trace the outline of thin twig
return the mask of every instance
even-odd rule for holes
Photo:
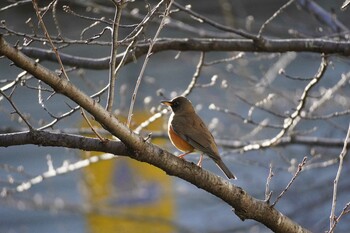
[[[254,106],[254,107],[259,109],[269,114],[270,114],[275,117],[280,118],[285,118],[285,115],[281,114],[278,113],[262,106],[263,105],[257,105],[256,103],[252,102],[251,102],[237,94],[235,94],[235,97],[238,97],[236,98],[242,101],[242,102],[247,104],[251,106],[251,107]]]
[[[332,233],[334,230],[337,223],[338,223],[337,218],[335,215],[336,204],[337,200],[337,193],[338,185],[342,169],[343,165],[343,161],[347,153],[347,149],[348,141],[350,137],[350,125],[349,123],[348,130],[346,136],[344,140],[344,145],[342,150],[339,156],[339,163],[338,170],[336,176],[334,180],[333,193],[332,203],[330,217],[330,228],[329,233]]]
[[[62,37],[63,35],[59,25],[59,22],[57,16],[57,8],[58,0],[54,0],[53,2],[52,11],[52,15],[55,25],[56,29],[58,33],[58,37]]]
[[[278,73],[280,74],[278,75],[283,75],[285,77],[292,80],[303,81],[310,81],[312,78],[307,77],[307,78],[297,76],[297,77],[292,76],[286,73],[284,69],[281,68]]]
[[[234,116],[240,119],[246,124],[250,124],[266,128],[270,128],[281,129],[284,127],[282,125],[272,124],[267,124],[265,121],[257,122],[250,118],[247,118],[243,116],[238,113],[228,110],[230,109],[225,108],[221,108],[215,105],[216,104],[211,104],[209,107],[210,110],[214,110],[220,112],[228,114],[232,116]]]
[[[272,192],[271,190],[270,192],[270,185],[272,178],[274,175],[273,171],[272,170],[272,163],[270,163],[269,168],[269,173],[266,181],[265,196],[265,202],[269,203],[271,198]]]
[[[68,111],[55,118],[53,121],[37,129],[39,130],[43,130],[48,128],[52,128],[56,123],[65,118],[73,114],[78,110],[80,109],[80,106],[78,105],[74,107],[72,107],[68,106],[72,109]],[[90,96],[92,98],[98,98],[108,89],[108,85],[102,88],[102,89]]]
[[[207,88],[212,87],[216,85],[218,79],[218,75],[213,75],[209,83],[197,84],[196,83],[195,87],[202,88]]]
[[[245,53],[243,52],[239,52],[239,53],[231,57],[226,58],[222,59],[214,60],[215,61],[206,62],[202,65],[206,66],[209,66],[222,63],[227,63],[233,61],[234,61],[243,57]]]
[[[127,120],[127,124],[128,128],[130,126],[133,113],[133,110],[136,99],[137,92],[142,80],[144,72],[148,63],[149,59],[152,54],[152,50],[155,43],[161,31],[167,22],[167,17],[168,17],[173,0],[170,0],[166,8],[162,17],[162,19],[158,28],[153,38],[150,42],[147,54],[146,55],[144,62],[138,77],[131,100],[128,116]],[[165,2],[165,0],[161,0],[155,8],[156,9]]]
[[[314,112],[327,102],[329,100],[333,100],[334,98],[335,93],[342,87],[348,84],[348,82],[350,79],[350,72],[341,75],[341,79],[333,86],[332,87],[327,89],[323,94],[322,92],[322,97],[318,100],[313,103],[312,104],[309,108],[308,111],[309,114]]]
[[[200,56],[198,63],[196,67],[196,70],[194,74],[193,75],[192,79],[190,83],[186,89],[182,94],[182,96],[187,96],[191,93],[195,86],[199,77],[204,63],[205,53],[201,51]]]
[[[87,117],[84,110],[81,107],[81,113],[83,117],[91,129],[94,133],[100,140],[101,142],[105,142],[108,140],[104,138],[96,131],[91,123]]]
[[[307,160],[307,157],[304,157],[302,161],[298,166],[298,169],[297,170],[290,181],[286,187],[279,195],[271,206],[272,207],[274,207],[282,197],[288,190],[297,177],[300,173],[302,171],[303,167],[305,164]]]
[[[20,1],[17,1],[13,3],[3,7],[4,8],[0,8],[0,12],[3,11],[7,10],[14,7],[20,6],[27,3],[31,2],[31,0],[24,0]]]
[[[333,233],[337,224],[343,216],[349,213],[350,213],[350,202],[348,202],[343,209],[339,216],[335,219],[334,223],[331,228],[329,232],[327,233]]]
[[[112,25],[114,23],[110,20],[107,20],[103,17],[99,18],[91,17],[79,14],[72,10],[69,5],[65,5],[64,4],[63,9],[65,12],[82,19],[88,20],[94,22],[103,23],[108,25]]]
[[[276,95],[271,93],[266,96],[266,97],[261,100],[260,100],[253,105],[249,108],[247,116],[248,120],[252,120],[253,113],[256,108],[259,107],[263,106],[272,102],[273,99],[276,99]]]
[[[341,8],[341,10],[345,10],[350,4],[350,0],[345,0],[342,5]]]
[[[235,29],[231,27],[226,26],[218,23],[208,18],[207,18],[200,14],[193,11],[188,7],[185,7],[176,2],[174,2],[174,5],[182,11],[187,13],[192,16],[199,19],[203,22],[207,23],[207,24],[212,26],[223,31],[230,32],[234,33],[244,38],[256,40],[258,38],[254,35],[249,33],[242,30]]]
[[[260,38],[262,37],[262,34],[266,26],[274,19],[280,14],[281,14],[284,9],[285,9],[295,1],[296,0],[290,0],[286,3],[275,12],[269,19],[264,22],[260,29],[257,37]]]
[[[66,72],[57,49],[52,40],[48,32],[44,22],[41,15],[40,11],[37,4],[37,0],[32,0],[33,6],[35,10],[37,17],[44,32],[46,38],[51,46],[52,49],[56,56],[58,62],[61,68],[61,71],[66,79],[69,80],[68,76]]]
[[[321,119],[324,120],[342,116],[349,115],[350,113],[350,109],[342,111],[341,111],[328,114],[324,115],[315,116],[311,115],[306,116],[304,117],[303,115],[303,119],[310,120],[317,120]]]
[[[108,112],[112,112],[113,104],[114,102],[115,88],[116,74],[117,76],[116,69],[116,63],[118,52],[118,40],[119,28],[122,12],[122,10],[124,6],[124,1],[120,1],[119,3],[115,3],[115,15],[112,30],[112,42],[110,60],[109,67],[110,65],[109,74],[109,85],[106,109]]]
[[[13,108],[15,111],[15,113],[19,115],[19,116],[25,123],[28,127],[30,131],[34,130],[34,129],[29,122],[25,117],[18,109],[9,96],[7,96],[0,88],[0,94],[6,98],[7,100]]]
[[[288,117],[284,120],[284,122],[283,129],[274,137],[270,139],[266,140],[259,144],[250,144],[242,148],[242,151],[256,150],[278,144],[281,139],[289,130],[294,128],[299,122],[301,120],[301,116],[300,116],[306,104],[307,99],[309,94],[311,90],[321,79],[325,73],[327,69],[327,64],[328,66],[327,60],[325,56],[322,56],[322,60],[319,68],[318,71],[314,77],[306,86],[300,98],[299,103],[296,107],[295,111]]]

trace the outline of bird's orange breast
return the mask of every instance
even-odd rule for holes
[[[184,152],[189,152],[194,151],[194,147],[192,146],[178,135],[176,134],[171,125],[170,125],[168,129],[168,131],[169,137],[173,145],[178,149]]]

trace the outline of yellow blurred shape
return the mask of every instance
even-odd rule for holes
[[[91,165],[84,169],[83,176],[84,192],[86,200],[93,209],[87,216],[87,227],[89,232],[95,233],[100,232],[107,233],[111,232],[154,233],[160,232],[165,233],[174,231],[172,222],[174,215],[174,199],[171,178],[165,174],[165,172],[153,166],[124,157],[116,157],[115,159],[104,161]],[[152,131],[162,131],[163,118],[157,120],[148,126],[147,130]],[[133,118],[134,122],[140,123],[149,118],[149,114],[140,112],[134,114]],[[84,158],[101,154],[96,152],[82,152]],[[166,139],[157,139],[152,143],[164,144]],[[85,120],[81,127],[88,127]]]

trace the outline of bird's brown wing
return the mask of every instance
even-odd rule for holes
[[[192,115],[188,118],[187,115],[181,115],[177,117],[174,117],[172,123],[173,129],[181,138],[185,140],[196,149],[208,155],[215,161],[220,160],[216,144],[212,135],[204,123],[198,115]]]
[[[184,113],[183,115],[174,115],[172,122],[172,127],[176,134],[186,141],[197,150],[198,150],[206,154],[218,165],[220,169],[224,172],[228,179],[237,179],[233,174],[220,158],[218,150],[212,135],[204,123],[198,115],[190,114],[192,115],[187,117]]]

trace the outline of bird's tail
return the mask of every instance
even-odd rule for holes
[[[223,172],[227,177],[229,179],[235,179],[233,180],[238,179],[235,176],[224,163],[220,158],[219,160],[217,160],[215,161],[217,165]]]

